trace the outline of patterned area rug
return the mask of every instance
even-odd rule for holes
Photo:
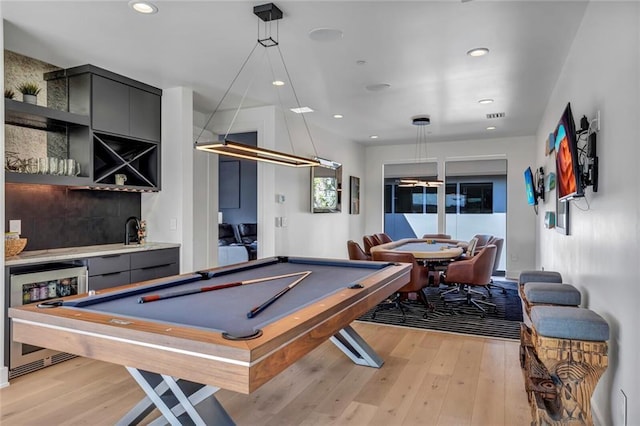
[[[469,306],[462,302],[450,304],[446,304],[440,299],[439,290],[446,288],[428,287],[423,289],[429,302],[436,308],[427,312],[427,319],[422,318],[426,310],[423,304],[418,301],[406,300],[411,310],[406,312],[406,320],[402,323],[402,313],[397,309],[380,310],[376,313],[375,320],[372,315],[375,309],[362,316],[359,320],[369,322],[434,330],[491,337],[519,340],[522,317],[521,305],[516,282],[498,279],[494,279],[494,283],[507,289],[505,295],[500,288],[491,288],[492,297],[485,299],[497,305],[497,311],[493,313],[493,308],[488,309],[485,318],[481,318],[481,312],[473,306]],[[462,297],[458,294],[454,293],[447,295],[447,299]]]

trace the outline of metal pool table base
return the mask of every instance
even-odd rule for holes
[[[170,376],[146,371],[130,367],[126,367],[128,371],[145,393],[145,397],[120,419],[117,426],[137,424],[156,408],[161,412],[162,416],[150,423],[151,426],[169,424],[176,426],[187,424],[194,424],[198,426],[225,425],[236,425],[214,394],[221,388],[180,379]],[[384,362],[374,350],[368,344],[351,326],[346,326],[329,339],[355,363],[359,365],[380,368]]]

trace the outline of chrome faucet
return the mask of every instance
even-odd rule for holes
[[[134,240],[136,244],[139,243],[138,235],[138,231],[140,228],[140,221],[137,217],[133,216],[127,219],[125,223],[125,230],[124,245],[129,245],[131,242],[130,228],[130,224],[132,221],[135,225],[135,229]]]

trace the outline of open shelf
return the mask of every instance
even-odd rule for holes
[[[76,114],[18,101],[5,98],[5,123],[18,126],[47,131],[59,131],[70,126],[89,126],[90,123],[89,116]]]
[[[5,171],[5,181],[8,183],[44,184],[53,185],[82,186],[91,184],[91,180],[89,177],[77,176],[53,175],[48,175],[24,173]]]

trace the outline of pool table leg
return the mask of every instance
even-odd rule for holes
[[[137,424],[149,414],[154,408],[158,408],[162,416],[148,424],[153,425],[163,425],[167,423],[177,426],[186,423],[204,426],[213,424],[218,425],[236,425],[214,395],[220,388],[177,379],[173,377],[136,369],[137,368],[125,367],[147,396],[128,412],[117,424],[118,426],[125,425]]]
[[[384,361],[351,326],[346,326],[329,339],[352,360],[356,364],[370,367],[379,368],[383,365]]]

